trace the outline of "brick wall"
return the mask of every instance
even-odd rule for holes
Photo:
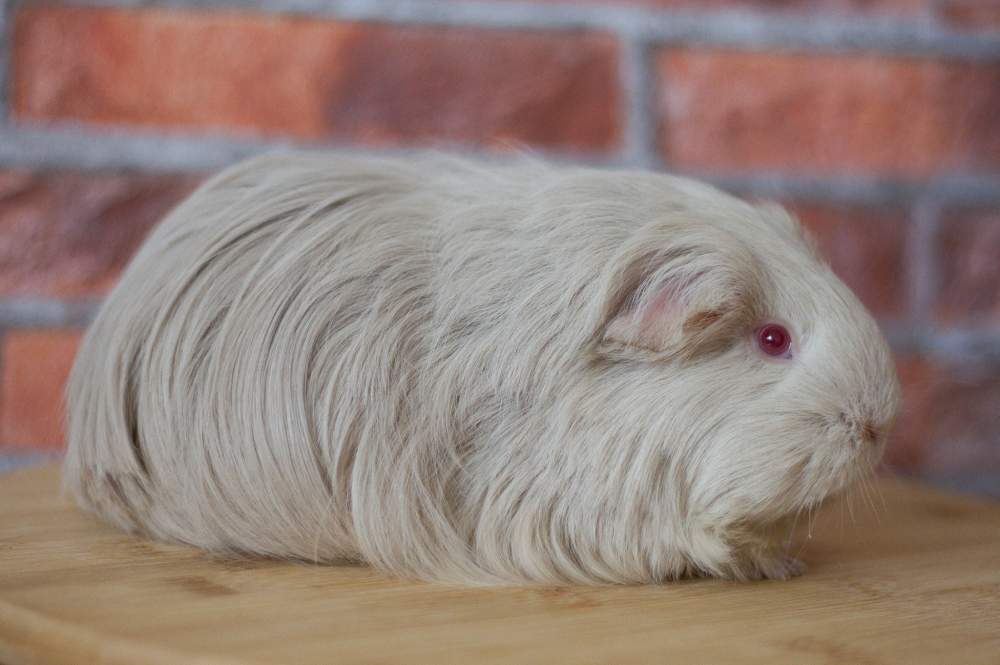
[[[525,146],[558,159],[674,170],[706,178],[743,195],[776,199],[792,207],[815,232],[835,268],[880,318],[897,353],[906,399],[905,413],[887,456],[891,468],[943,484],[1000,495],[1000,0],[387,0],[260,0],[71,0],[64,2],[7,2],[3,5],[0,91],[0,452],[59,451],[63,437],[60,391],[84,326],[147,230],[207,172],[240,157],[278,146],[306,144],[394,153],[432,144],[471,153],[498,153]]]

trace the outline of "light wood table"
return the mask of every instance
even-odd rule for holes
[[[364,567],[323,567],[265,561],[216,561],[192,549],[148,542],[118,533],[81,513],[57,494],[58,470],[44,467],[0,476],[0,664],[9,665],[52,663],[170,664],[453,663],[642,663],[750,663],[949,664],[1000,663],[1000,506],[885,480],[879,482],[885,505],[877,513],[854,502],[854,524],[843,504],[828,506],[818,518],[803,554],[809,568],[804,576],[789,582],[731,583],[702,579],[648,587],[465,589],[390,580]]]

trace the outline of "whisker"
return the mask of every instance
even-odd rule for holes
[[[840,538],[842,541],[844,537],[845,523],[845,516],[846,510],[845,505],[846,501],[840,501],[840,513],[839,532]]]
[[[795,512],[788,534],[786,541],[785,550],[787,554],[790,551],[796,527],[801,516],[802,512],[805,508],[805,504],[803,504]]]
[[[880,483],[877,482],[877,480],[873,479],[872,484],[879,499],[883,510],[888,512],[888,507],[885,500],[884,495],[881,490]]]
[[[855,490],[855,486],[851,486],[848,490],[846,494],[847,503],[852,525],[853,526],[857,525],[856,517],[853,508],[853,499]]]
[[[871,490],[870,481],[869,477],[863,477],[861,481],[860,486],[862,493],[873,513],[877,525],[881,526],[881,522],[878,509],[870,494]]]

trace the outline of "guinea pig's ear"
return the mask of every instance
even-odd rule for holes
[[[690,358],[727,347],[752,325],[760,300],[759,277],[752,257],[741,253],[724,256],[720,252],[692,247],[676,247],[667,252],[649,254],[631,262],[611,276],[606,304],[603,334],[598,345],[598,352],[609,357],[622,356],[673,357]]]

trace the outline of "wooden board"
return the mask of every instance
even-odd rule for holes
[[[1000,505],[947,495],[895,481],[879,481],[885,504],[877,514],[855,501],[853,525],[845,504],[828,506],[818,518],[802,555],[809,567],[804,577],[788,582],[733,583],[696,579],[657,587],[462,589],[388,579],[364,567],[322,567],[266,561],[218,561],[191,549],[148,542],[120,534],[81,513],[57,495],[58,470],[49,467],[0,476],[0,663],[11,665],[50,663],[178,664],[445,663],[907,663],[1000,663]]]

